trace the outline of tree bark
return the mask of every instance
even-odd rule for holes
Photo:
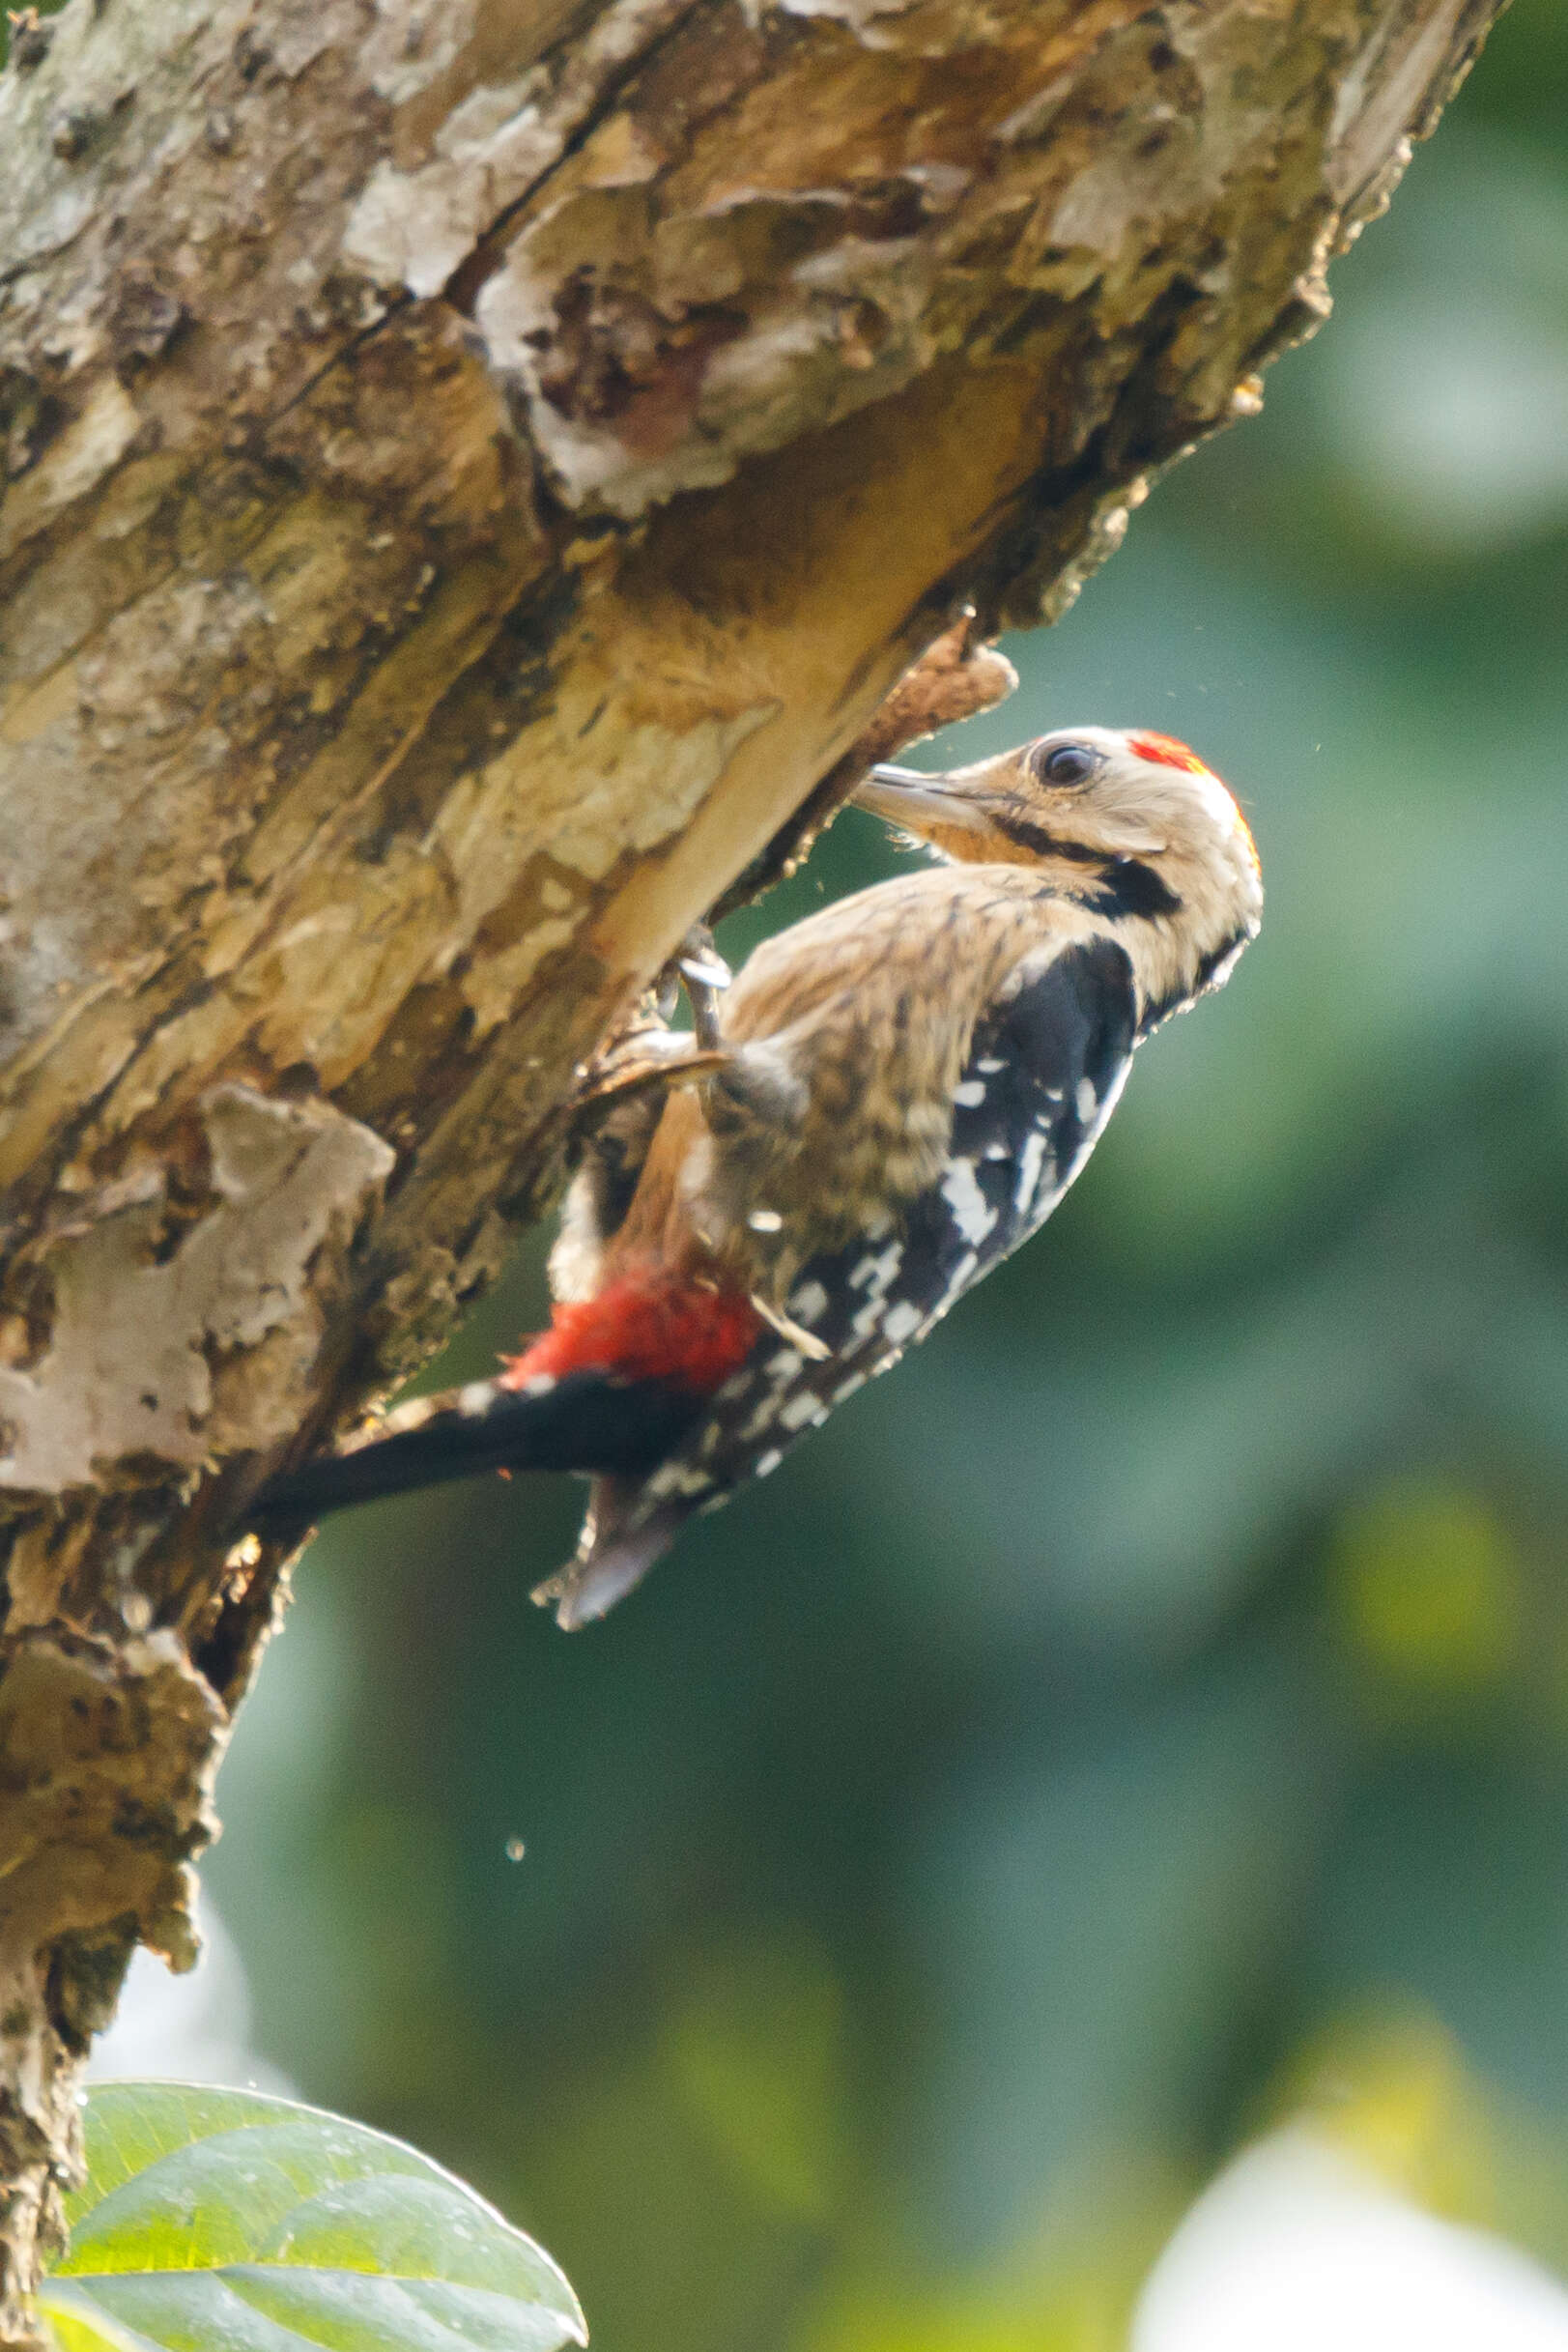
[[[235,1496],[290,1449],[320,1442],[441,1337],[550,1193],[577,1067],[678,940],[806,804],[901,673],[972,597],[984,631],[1056,617],[1116,538],[1151,470],[1257,401],[1256,370],[1324,315],[1326,260],[1377,209],[1478,44],[1496,0],[78,0],[19,35],[0,91],[0,1498],[10,1565],[0,1689],[0,2340],[23,2339],[26,2294],[74,2162],[77,2072],[138,1938],[186,1965],[190,1858],[212,1833],[211,1779],[273,1614],[281,1563],[222,1545]]]

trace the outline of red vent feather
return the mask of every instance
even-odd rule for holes
[[[764,1325],[748,1297],[651,1271],[622,1276],[590,1300],[555,1305],[551,1327],[519,1355],[506,1360],[499,1386],[520,1390],[538,1377],[558,1379],[578,1370],[598,1370],[624,1381],[670,1382],[704,1394],[716,1390],[744,1362]]]

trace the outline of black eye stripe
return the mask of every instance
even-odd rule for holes
[[[1042,858],[1057,857],[1069,862],[1098,866],[1105,864],[1106,853],[1072,841],[1061,839],[1023,817],[1010,812],[997,814],[994,818],[998,830],[1017,847]]]

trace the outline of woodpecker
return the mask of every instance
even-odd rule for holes
[[[1078,726],[947,774],[878,765],[853,797],[938,861],[848,897],[760,945],[694,1038],[660,1029],[635,1039],[609,1080],[604,1119],[569,1190],[552,1263],[553,1324],[495,1377],[393,1411],[354,1449],[283,1475],[262,1491],[248,1524],[290,1533],[341,1505],[487,1469],[563,1469],[592,1475],[590,1502],[576,1558],[536,1593],[568,1628],[601,1616],[641,1579],[689,1517],[775,1468],[790,1445],[925,1335],[974,1283],[1040,1226],[1079,1172],[1118,1101],[1135,1048],[1166,1018],[1222,984],[1259,925],[1263,895],[1254,841],[1232,796],[1195,752],[1162,733]]]

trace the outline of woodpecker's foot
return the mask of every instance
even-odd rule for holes
[[[583,1072],[577,1108],[597,1116],[600,1109],[649,1088],[686,1083],[727,1065],[719,1022],[719,996],[731,984],[732,972],[715,948],[707,926],[694,924],[650,991],[654,1014],[613,1041]],[[683,986],[694,1013],[692,1034],[670,1030],[668,1022],[674,1010],[676,990]]]
[[[732,971],[716,950],[708,925],[700,922],[693,925],[655,981],[648,994],[660,1019],[668,1023],[675,1014],[679,994],[683,988],[692,1008],[696,1033],[702,1044],[717,1043],[717,996],[732,983]]]
[[[762,1319],[807,1360],[819,1362],[828,1360],[832,1352],[827,1343],[770,1303],[760,1294],[754,1292],[751,1296],[751,1303]]]
[[[704,1047],[691,1035],[659,1027],[645,1027],[611,1047],[582,1072],[576,1110],[595,1117],[630,1097],[653,1089],[665,1089],[690,1083],[728,1066],[730,1055],[727,1049]]]
[[[712,1050],[720,1046],[719,997],[732,982],[731,969],[716,950],[708,926],[699,922],[690,928],[673,961],[692,1008],[695,1036],[700,1047]]]

